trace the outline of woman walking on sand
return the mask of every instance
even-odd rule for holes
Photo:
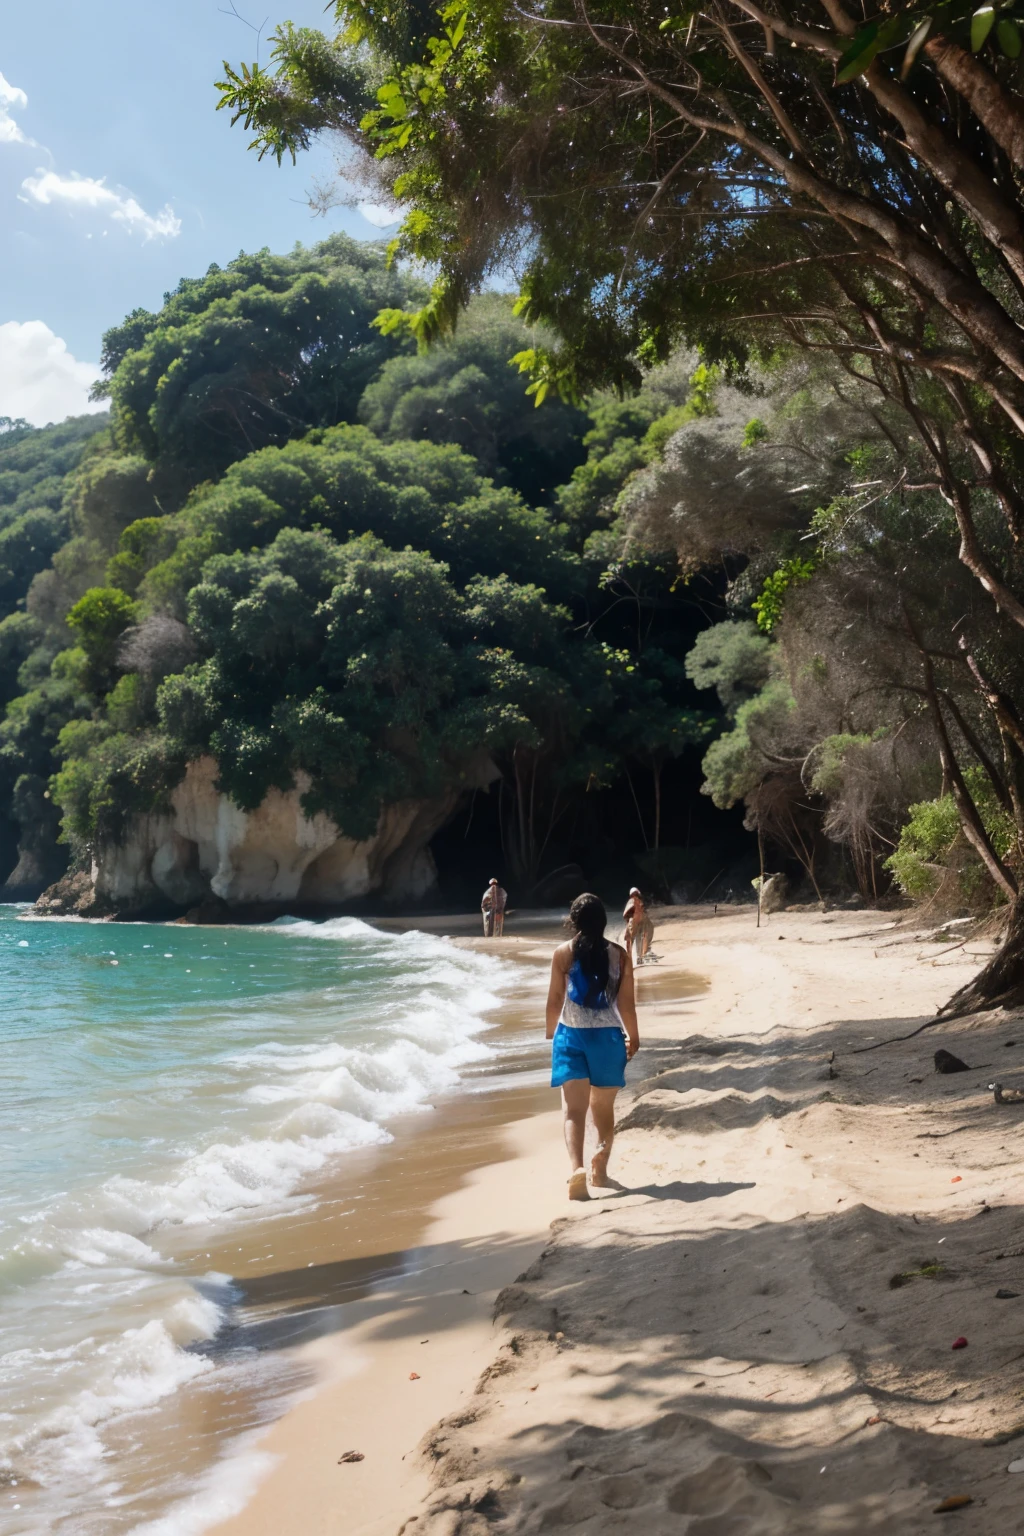
[[[553,1040],[551,1085],[562,1090],[565,1141],[570,1160],[569,1199],[588,1200],[587,1175],[583,1162],[585,1123],[589,1108],[600,1141],[591,1161],[590,1183],[599,1188],[608,1186],[607,1167],[614,1135],[614,1100],[619,1089],[625,1086],[624,1068],[640,1047],[633,986],[633,969],[628,951],[604,938],[608,916],[598,896],[588,893],[575,898],[568,915],[573,937],[554,951],[546,1013],[546,1038]]]

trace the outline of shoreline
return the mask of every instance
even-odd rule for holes
[[[391,1536],[429,1492],[429,1472],[416,1454],[417,1445],[437,1419],[473,1396],[477,1381],[492,1360],[497,1340],[492,1314],[496,1296],[520,1272],[530,1267],[549,1241],[551,1223],[588,1210],[567,1201],[560,1109],[539,1107],[557,1098],[545,1085],[532,1112],[503,1126],[493,1151],[426,1207],[422,1240],[406,1251],[407,1271],[379,1281],[367,1295],[345,1303],[338,1331],[295,1349],[296,1359],[317,1379],[305,1395],[253,1441],[264,1468],[243,1509],[205,1530],[217,1536],[275,1536],[300,1524],[304,1532],[358,1532],[362,1536]],[[550,914],[535,914],[526,932],[486,941],[458,919],[439,917],[434,927],[458,947],[485,952],[531,968],[546,967],[560,930]],[[637,978],[642,1030],[666,1031],[701,991],[701,977],[672,961],[644,968]],[[366,1460],[338,1465],[338,1457],[357,1450]],[[392,920],[395,928],[419,926],[415,920]]]
[[[937,922],[880,922],[877,912],[813,917],[782,911],[756,929],[734,917],[681,925],[692,964],[710,977],[712,989],[688,1011],[698,1029],[654,1044],[643,1080],[623,1104],[614,1169],[620,1187],[556,1228],[536,1263],[498,1297],[495,1360],[467,1415],[449,1411],[422,1445],[421,1461],[435,1469],[427,1498],[407,1511],[406,1536],[480,1536],[496,1522],[509,1534],[569,1527],[597,1536],[633,1529],[650,1536],[748,1531],[759,1536],[914,1536],[936,1528],[933,1515],[960,1509],[974,1536],[1001,1536],[1020,1527],[1020,1482],[1010,1473],[1024,1466],[1022,1209],[1024,1174],[1016,1145],[1023,1110],[993,1103],[993,1077],[1024,1086],[1024,1015],[998,1013],[938,1024],[933,1012],[985,959],[986,943],[957,949]],[[932,1056],[940,1047],[963,1058],[965,1070],[940,1074]]]
[[[1024,1448],[1020,1211],[1024,1184],[1014,1146],[1020,1112],[994,1105],[986,1084],[997,1073],[1024,1083],[1024,1018],[1001,1014],[946,1023],[903,1041],[985,958],[983,941],[952,951],[940,925],[870,912],[772,914],[760,927],[745,910],[657,914],[655,948],[663,962],[640,974],[644,1051],[621,1105],[612,1173],[620,1186],[577,1208],[564,1200],[558,1111],[508,1128],[508,1160],[482,1169],[434,1208],[430,1244],[462,1240],[490,1290],[467,1319],[451,1287],[440,1369],[419,1370],[414,1351],[431,1361],[414,1296],[390,1298],[398,1317],[363,1318],[364,1375],[336,1381],[277,1424],[261,1443],[281,1459],[223,1536],[263,1536],[294,1529],[334,1536],[479,1536],[497,1519],[508,1532],[571,1525],[594,1536],[627,1528],[668,1536],[687,1514],[710,1531],[740,1523],[763,1536],[927,1531],[943,1498],[969,1500],[975,1536],[1003,1536],[1019,1517],[1015,1480],[1005,1468]],[[968,1073],[938,1076],[931,1057],[940,1045],[966,1059]],[[708,979],[703,994],[672,998],[684,970]],[[365,1462],[337,1465],[358,1423]],[[506,1250],[486,1239],[512,1227],[513,1200],[521,1222]]]
[[[101,1416],[106,1461],[119,1496],[103,1514],[104,1530],[187,1534],[204,1529],[247,1496],[251,1467],[266,1464],[253,1442],[288,1405],[315,1389],[329,1338],[343,1327],[351,1305],[408,1275],[434,1200],[459,1186],[467,1171],[503,1157],[504,1126],[547,1106],[548,1093],[536,1085],[544,1055],[526,1036],[535,1026],[540,978],[531,971],[495,968],[433,942],[422,962],[425,1043],[446,1044],[432,1024],[435,1009],[453,1008],[487,1050],[469,1049],[454,1078],[413,1108],[399,1106],[382,1123],[389,1138],[340,1153],[281,1198],[239,1209],[241,1219],[161,1225],[154,1239],[156,1286],[181,1293],[178,1313],[159,1293],[153,1310],[139,1312],[140,1326],[157,1319],[130,1360],[126,1396],[149,1384],[165,1362],[142,1351],[164,1325],[174,1382],[160,1378],[142,1421],[131,1409]],[[57,1497],[58,1480],[35,1482],[15,1461],[16,1479],[0,1484],[14,1529],[35,1529]],[[393,1085],[398,1066],[384,1062],[381,1079],[364,1074],[368,1092]],[[134,952],[179,948],[160,943],[148,926],[135,938]],[[311,957],[334,977],[333,947],[317,944]],[[84,965],[114,952],[86,941]],[[117,945],[121,979],[133,962],[125,946]],[[262,963],[259,938],[242,960]],[[482,974],[490,1000],[477,1019]],[[141,1176],[170,1177],[163,1162]],[[79,918],[78,937],[96,930]],[[439,962],[436,998],[428,989]],[[292,951],[278,943],[281,959]],[[32,928],[20,930],[35,944]]]

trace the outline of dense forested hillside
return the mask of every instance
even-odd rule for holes
[[[819,884],[826,853],[842,847],[872,897],[889,880],[940,905],[1009,906],[1003,946],[949,1007],[954,1013],[1024,1000],[1024,337],[1024,106],[1020,7],[956,4],[867,7],[794,0],[767,9],[742,0],[678,12],[629,0],[505,7],[336,0],[332,35],[283,24],[271,38],[268,65],[225,70],[220,96],[262,157],[296,156],[325,132],[341,136],[368,192],[402,212],[395,252],[431,264],[428,301],[385,317],[390,332],[432,341],[452,333],[470,298],[494,272],[515,271],[519,313],[552,329],[521,358],[538,397],[643,388],[653,368],[689,346],[735,385],[740,399],[716,401],[713,427],[674,435],[617,506],[628,548],[672,546],[686,571],[727,556],[731,626],[703,639],[689,666],[693,680],[716,688],[733,724],[707,754],[707,789],[722,806],[742,798],[763,845],[787,850]]]
[[[68,542],[72,527],[70,492],[72,473],[105,436],[106,415],[87,415],[39,430],[22,421],[0,420],[0,710],[47,674],[52,657],[64,642],[51,640],[55,615],[48,597],[58,579],[52,563]],[[0,745],[0,869],[4,878],[15,865],[20,824],[29,827],[34,816],[49,809],[41,800],[46,790],[44,779],[52,768],[50,748],[55,738],[45,719],[39,718],[28,751],[9,753],[6,733]],[[45,868],[47,872],[59,869],[63,860],[61,850],[54,849]],[[47,815],[51,830],[47,841],[53,842],[54,819]],[[34,588],[31,606],[26,602],[30,588]]]
[[[681,582],[671,539],[628,546],[616,500],[631,474],[657,459],[673,431],[714,411],[714,380],[690,358],[656,369],[636,398],[536,405],[511,357],[537,340],[500,294],[475,300],[456,339],[423,355],[406,336],[384,335],[370,324],[380,309],[423,301],[417,281],[389,267],[381,249],[337,237],[282,258],[262,252],[180,284],[157,314],[138,310],[104,337],[103,363],[111,416],[7,433],[0,462],[7,615],[0,627],[6,694],[0,740],[7,890],[27,896],[123,833],[133,813],[161,810],[192,759],[213,755],[223,791],[245,811],[302,778],[306,814],[325,811],[349,838],[370,837],[386,805],[460,793],[484,755],[501,773],[490,794],[468,793],[436,845],[443,887],[461,896],[498,865],[518,898],[543,891],[560,868],[703,888],[744,850],[737,823],[696,800],[701,755],[722,714],[715,697],[701,695],[683,666],[698,631],[724,614],[721,573]]]
[[[780,356],[734,377],[683,351],[645,373],[638,391],[536,405],[512,359],[538,342],[501,294],[474,299],[455,337],[422,353],[401,330],[384,336],[371,323],[382,307],[423,300],[417,281],[389,268],[382,249],[336,238],[282,258],[263,252],[179,285],[158,314],[136,312],[104,338],[104,384],[111,411],[38,431],[10,422],[0,440],[0,638],[4,714],[0,729],[0,850],[9,894],[28,896],[124,836],[134,814],[161,811],[192,760],[215,758],[221,790],[244,812],[301,782],[306,815],[325,812],[349,839],[371,838],[386,807],[421,802],[455,807],[433,844],[444,896],[464,901],[494,867],[521,900],[558,892],[559,882],[640,880],[662,894],[747,893],[759,856],[739,817],[760,833],[763,856],[817,896],[854,890],[875,901],[895,888],[963,908],[999,899],[989,867],[961,831],[953,784],[940,763],[920,673],[922,650],[938,654],[951,593],[966,617],[979,603],[940,494],[920,492],[910,507],[872,488],[927,472],[904,421],[829,363]],[[993,848],[1009,855],[1013,827],[991,779],[970,678],[945,679],[942,696],[977,759],[965,776]],[[914,519],[917,566],[904,561],[909,519]],[[487,793],[477,789],[484,760],[500,774]],[[1009,635],[999,667],[1018,665]]]

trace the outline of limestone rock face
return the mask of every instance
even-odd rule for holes
[[[483,757],[464,785],[435,800],[399,802],[383,809],[375,835],[360,842],[344,836],[326,813],[307,817],[300,802],[311,781],[300,772],[291,791],[271,790],[254,812],[244,812],[216,789],[217,763],[208,756],[192,763],[171,796],[171,813],[131,816],[122,842],[97,848],[87,894],[79,877],[67,905],[63,891],[53,887],[40,898],[40,911],[73,910],[83,913],[125,913],[167,903],[183,909],[215,901],[229,908],[268,904],[329,905],[372,895],[387,903],[421,900],[435,884],[436,871],[428,842],[453,813],[465,789],[484,788],[497,774],[489,760]]]

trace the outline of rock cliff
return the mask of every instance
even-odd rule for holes
[[[37,911],[50,914],[123,915],[155,908],[219,910],[259,906],[332,906],[371,896],[387,904],[419,901],[429,894],[437,878],[429,841],[448,820],[467,789],[485,788],[497,775],[489,759],[482,758],[461,786],[434,800],[399,802],[383,809],[375,835],[360,842],[344,836],[328,815],[306,816],[300,803],[310,779],[300,772],[291,791],[271,790],[254,812],[244,812],[216,789],[217,765],[212,757],[193,762],[171,796],[169,813],[131,816],[122,841],[98,847],[90,874],[64,878],[38,898]]]

